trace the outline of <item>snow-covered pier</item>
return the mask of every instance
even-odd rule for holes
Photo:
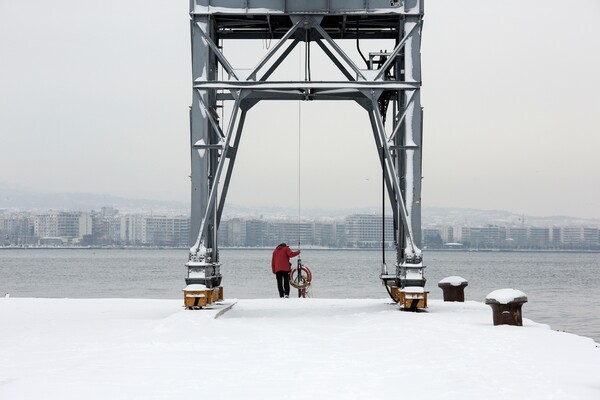
[[[600,399],[600,347],[590,339],[558,331],[524,318],[522,326],[493,326],[491,308],[479,302],[451,303],[431,299],[427,312],[416,313],[402,312],[385,300],[276,299],[226,301],[212,309],[197,311],[183,310],[180,300],[88,299],[34,299],[13,297],[0,300],[0,399],[168,399],[196,397],[227,399],[251,398],[264,399],[328,398],[333,399],[389,399],[398,397],[432,399]]]

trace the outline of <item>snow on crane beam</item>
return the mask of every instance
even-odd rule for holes
[[[190,0],[190,14],[257,14],[261,15],[270,14],[376,14],[410,15],[419,13],[423,6],[423,0]]]

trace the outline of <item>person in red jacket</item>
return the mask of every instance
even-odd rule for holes
[[[291,270],[291,265],[290,258],[296,257],[300,254],[300,250],[294,252],[288,247],[286,243],[281,243],[274,249],[272,257],[272,271],[276,276],[278,292],[281,298],[285,297],[288,298],[290,290],[289,278],[289,274]]]

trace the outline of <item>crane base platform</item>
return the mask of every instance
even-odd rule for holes
[[[184,305],[186,309],[201,309],[207,307],[216,302],[224,300],[223,293],[223,287],[207,288],[196,286],[205,286],[203,285],[189,285],[183,290],[184,296]]]

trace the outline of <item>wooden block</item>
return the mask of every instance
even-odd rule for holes
[[[199,307],[201,308],[207,306],[207,300],[206,295],[200,292],[196,291],[184,291],[184,304],[186,308],[190,308]]]
[[[205,307],[213,303],[218,301],[223,300],[223,287],[218,287],[210,289],[202,290],[184,290],[184,304],[186,308],[199,307]]]
[[[400,303],[402,304],[402,308],[407,309],[420,309],[427,308],[427,298],[428,292],[418,293],[404,292],[400,292],[400,299],[401,297]]]

